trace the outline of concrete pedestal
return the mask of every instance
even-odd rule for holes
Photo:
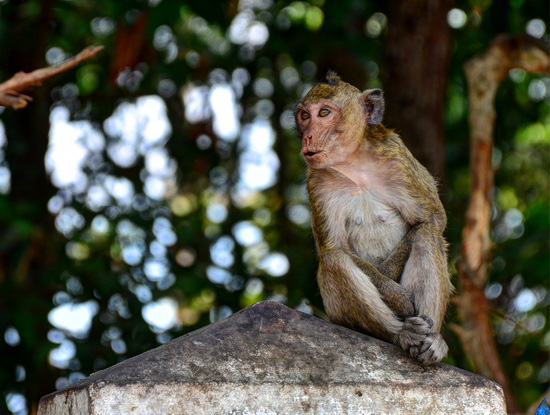
[[[65,389],[41,398],[38,415],[84,415],[127,414],[138,415],[169,414],[232,414],[236,415],[315,414],[477,414],[506,414],[504,395],[499,385],[482,377],[445,364],[424,368],[395,346],[297,311],[275,302],[267,301],[258,303],[223,320],[176,339],[164,345],[97,373]]]

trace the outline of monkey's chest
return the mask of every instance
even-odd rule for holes
[[[341,203],[335,204],[333,210],[327,213],[332,216],[332,220],[339,223],[334,228],[339,234],[334,235],[334,242],[343,247],[350,249],[363,259],[377,265],[387,258],[403,239],[409,227],[396,210],[386,204],[370,192],[366,191],[358,194],[350,194],[340,199]]]

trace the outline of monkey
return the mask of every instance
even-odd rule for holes
[[[411,154],[397,133],[382,124],[385,104],[382,89],[361,90],[343,81],[334,71],[329,71],[321,81],[312,88],[296,106],[295,117],[298,134],[301,139],[301,151],[307,165],[306,182],[311,211],[311,225],[319,261],[317,280],[326,312],[332,322],[373,336],[397,345],[423,365],[437,364],[447,355],[448,347],[440,333],[450,296],[453,290],[447,264],[447,243],[443,235],[447,222],[445,211],[439,197],[435,179]]]
[[[400,318],[411,317],[414,313],[414,307],[411,296],[396,282],[400,279],[403,270],[412,248],[416,228],[412,228],[391,255],[386,259],[377,267],[359,257],[349,250],[348,252],[356,266],[360,268],[362,272],[369,276],[374,285],[378,290],[381,297],[389,308]]]

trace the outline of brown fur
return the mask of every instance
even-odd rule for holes
[[[296,107],[296,121],[302,140],[302,151],[308,165],[307,182],[312,214],[312,227],[319,256],[318,282],[327,313],[334,322],[365,332],[399,345],[422,363],[429,364],[440,361],[446,354],[447,346],[439,334],[452,288],[447,269],[447,245],[442,235],[446,224],[446,216],[438,195],[435,181],[427,171],[411,154],[397,134],[380,124],[384,107],[382,92],[378,89],[363,92],[344,82],[335,73],[329,73],[326,78],[311,90]]]

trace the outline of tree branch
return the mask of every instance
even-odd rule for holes
[[[12,107],[14,109],[20,109],[25,107],[32,98],[20,92],[24,90],[36,86],[41,85],[45,80],[75,67],[83,61],[91,58],[105,48],[102,46],[89,46],[73,57],[58,65],[50,67],[40,68],[29,73],[21,72],[16,73],[12,78],[0,84],[0,106]]]
[[[490,305],[484,294],[484,289],[487,279],[488,262],[491,256],[492,242],[490,238],[491,194],[493,189],[494,175],[491,165],[491,156],[494,138],[494,124],[496,113],[494,102],[498,86],[507,75],[510,69],[521,68],[528,72],[548,72],[548,51],[533,38],[524,35],[514,36],[504,35],[496,38],[486,52],[471,59],[464,67],[468,83],[469,106],[470,142],[471,195],[462,236],[462,257],[457,271],[460,283],[460,293],[455,299],[461,322],[460,330],[455,330],[460,339],[466,353],[480,373],[491,378],[501,384],[505,394],[509,413],[514,414],[519,412],[510,381],[503,367],[498,353],[489,318]]]

